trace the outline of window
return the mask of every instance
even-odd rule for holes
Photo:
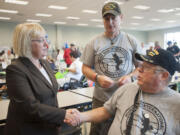
[[[168,46],[167,43],[168,41],[172,41],[172,43],[177,42],[178,47],[180,48],[180,32],[177,32],[173,33],[167,33],[165,34],[164,43],[165,47],[164,45],[165,50]]]

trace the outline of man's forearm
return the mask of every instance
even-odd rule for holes
[[[83,74],[89,79],[93,81],[97,81],[94,79],[96,79],[96,75],[97,73],[92,69],[90,69],[92,68],[88,66],[84,64],[83,63],[82,70]]]
[[[96,123],[106,120],[111,117],[110,113],[103,107],[99,107],[101,108],[97,108],[90,111],[84,112],[81,113],[81,122],[98,122]]]

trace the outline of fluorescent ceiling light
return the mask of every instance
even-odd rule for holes
[[[82,10],[82,12],[92,14],[96,14],[98,12],[94,10]]]
[[[89,21],[98,22],[102,22],[102,19],[92,19]]]
[[[81,26],[88,26],[88,24],[79,23],[76,25]]]
[[[10,3],[15,4],[26,5],[30,2],[26,1],[16,0],[5,0],[5,3]]]
[[[53,16],[50,14],[37,13],[36,16],[49,17]]]
[[[124,4],[125,3],[114,0],[108,0],[103,3],[105,4],[109,2],[115,2],[119,4],[120,5]]]
[[[105,26],[103,25],[96,25],[96,27],[100,27],[103,28]]]
[[[145,17],[138,16],[134,16],[131,18],[136,19],[143,19]]]
[[[30,22],[41,22],[41,20],[28,19],[25,21]]]
[[[10,10],[0,9],[0,12],[7,13],[17,14],[19,12],[15,10]]]
[[[56,24],[66,24],[66,22],[53,22]]]
[[[10,20],[12,18],[6,17],[0,17],[1,20]]]
[[[142,10],[146,10],[150,8],[150,7],[143,5],[136,5],[134,8]]]
[[[177,21],[174,20],[169,20],[165,22],[169,23],[173,23]]]
[[[178,15],[180,15],[180,13],[175,14]]]
[[[50,5],[49,7],[48,5],[48,8],[60,10],[66,10],[68,8],[63,6]]]
[[[180,10],[180,8],[173,8],[171,9],[161,9],[156,12],[165,13],[175,12]]]
[[[156,12],[165,13],[169,13],[174,11],[174,9],[161,9]]]
[[[138,23],[130,23],[133,25],[141,25]]]
[[[152,19],[150,20],[152,21],[160,21],[160,19],[154,18]]]
[[[67,19],[76,20],[80,19],[81,18],[77,17],[68,16]]]
[[[180,10],[180,8],[175,8],[175,10]]]

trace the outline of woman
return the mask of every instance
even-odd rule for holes
[[[12,63],[6,70],[7,75],[6,78],[9,98],[10,96],[10,101],[7,119],[7,124],[5,130],[5,135],[57,135],[58,127],[63,123],[64,119],[76,120],[70,111],[66,111],[62,109],[58,108],[57,98],[56,96],[58,88],[58,85],[49,65],[43,58],[43,57],[47,55],[48,45],[46,37],[46,33],[44,29],[39,24],[31,23],[24,23],[16,26],[14,33],[13,41],[13,45],[15,53],[20,57]]]

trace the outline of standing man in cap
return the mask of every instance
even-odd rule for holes
[[[146,56],[137,53],[135,56],[138,60],[142,61],[141,65],[137,68],[139,72],[137,82],[130,83],[123,86],[118,89],[113,95],[104,105],[105,106],[86,112],[80,113],[76,112],[76,116],[79,117],[80,121],[83,122],[89,121],[100,122],[109,118],[115,114],[115,117],[108,133],[108,135],[180,135],[180,116],[179,112],[180,104],[180,94],[177,92],[169,88],[168,85],[175,71],[180,71],[180,66],[176,61],[172,53],[162,49],[158,49],[149,52]]]
[[[97,37],[89,43],[86,46],[82,55],[81,59],[83,63],[83,67],[82,70],[84,75],[91,80],[95,82],[95,89],[93,99],[93,108],[101,107],[112,95],[116,91],[118,87],[126,83],[131,81],[132,76],[134,76],[135,72],[131,73],[134,70],[135,60],[133,59],[134,53],[140,50],[137,41],[131,36],[121,31],[120,30],[120,25],[122,21],[122,14],[120,8],[118,4],[114,2],[109,2],[103,6],[102,11],[102,15],[104,23],[105,32]],[[100,124],[96,124],[92,123],[91,128],[90,135],[106,135],[108,128],[111,124],[113,118]]]

